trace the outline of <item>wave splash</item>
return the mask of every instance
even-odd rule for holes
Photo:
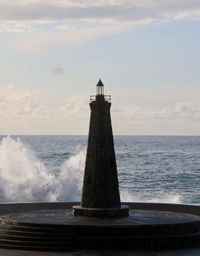
[[[8,136],[3,138],[0,144],[0,202],[25,202],[48,201],[75,201],[80,200],[82,180],[85,157],[84,150],[66,160],[59,168],[59,172],[56,174],[50,174],[44,164],[40,162],[38,158],[34,154],[27,145],[22,142],[19,138],[16,140]]]
[[[51,173],[41,161],[36,156],[27,145],[22,142],[19,138],[15,139],[9,136],[3,138],[0,143],[0,202],[19,202],[60,201],[80,201],[83,176],[83,172],[85,159],[85,152],[83,149],[68,159],[64,161],[62,165],[58,167],[58,173]],[[141,194],[134,195],[124,187],[121,191],[121,201],[128,202],[151,202],[174,203],[182,203],[182,197],[178,194],[161,193],[155,197],[146,197],[141,190]]]

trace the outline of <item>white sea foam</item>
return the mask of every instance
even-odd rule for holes
[[[50,174],[46,167],[44,165],[24,143],[19,139],[14,139],[8,136],[3,138],[0,144],[0,202],[6,201],[15,202],[20,202],[51,201],[80,200],[82,177],[85,153],[81,151],[77,155],[73,156],[64,162],[62,166],[60,166],[60,172],[57,174]]]
[[[158,203],[182,203],[182,199],[181,195],[177,194],[166,194],[161,192],[159,196],[155,196],[155,198],[152,194],[152,197],[147,197],[141,194],[140,196],[135,196],[131,194],[127,191],[126,190],[122,190],[121,193],[121,201],[128,202],[141,202]]]
[[[169,195],[171,194],[165,195],[162,194],[158,197],[153,197],[152,199],[148,200],[148,202],[163,203],[180,203],[182,202],[181,195],[177,194]]]

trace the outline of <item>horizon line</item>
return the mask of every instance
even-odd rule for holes
[[[200,136],[200,133],[199,135],[185,134],[113,134],[113,136],[167,136],[165,137],[174,136],[186,137],[188,136],[195,137]],[[13,136],[88,136],[88,134],[0,134],[0,136],[8,136],[6,137]]]

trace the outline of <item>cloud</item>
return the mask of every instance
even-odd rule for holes
[[[62,116],[66,119],[70,119],[70,118],[74,119],[79,118],[77,119],[82,119],[88,116],[88,97],[80,96],[73,96],[68,99],[66,104],[61,107],[59,112],[60,112]]]
[[[82,96],[83,95],[70,96],[64,100],[61,101],[59,105],[54,104],[49,106],[48,99],[46,104],[43,96],[39,92],[29,91],[23,91],[19,89],[14,85],[10,85],[5,87],[0,87],[0,134],[70,134],[72,133],[79,134],[86,132],[89,116],[88,97]],[[44,96],[48,98],[47,94]]]
[[[0,87],[0,111],[1,115],[0,118],[7,119],[7,118],[11,119],[20,118],[48,118],[54,120],[66,118],[64,119],[79,119],[88,116],[89,111],[88,102],[88,96],[76,95],[72,96],[68,98],[59,106],[54,105],[51,107],[46,106],[42,104],[39,99],[39,93],[31,91],[27,91],[25,92],[18,89],[15,85],[11,85],[4,87]]]
[[[25,92],[16,89],[14,85],[10,85],[6,87],[0,87],[0,111],[1,115],[0,118],[7,119],[24,118],[25,114],[28,118],[40,117],[44,118],[47,114],[47,111],[45,114],[44,107],[40,104],[39,104],[36,93],[27,91]]]
[[[200,125],[200,102],[178,102],[174,104],[167,107],[142,107],[135,105],[123,107],[121,109],[121,113],[119,112],[117,113],[113,112],[113,117],[114,125],[116,133],[121,133],[118,131],[123,130],[125,134],[153,134],[160,135],[158,134],[167,135],[169,134],[174,135],[189,135],[193,134],[199,135]]]
[[[27,90],[19,90],[15,85],[11,85],[4,87],[0,87],[0,134],[86,134],[88,130],[88,126],[90,110],[88,104],[88,95],[72,95],[65,98],[61,97],[57,99],[58,104],[48,104],[49,100],[45,101],[44,96],[39,92]],[[145,97],[138,96],[137,91],[126,93],[118,93],[121,100],[113,99],[111,111],[114,134],[178,134],[182,135],[187,134],[199,135],[200,127],[200,110],[199,91],[197,90],[190,96],[191,90],[188,89],[179,94],[178,92],[171,103],[171,94],[167,95],[163,92],[166,98],[161,98],[166,104],[156,105],[152,102],[156,101],[154,94],[148,94],[149,102],[147,102]],[[137,103],[134,97],[140,98]],[[46,98],[53,96],[51,95],[45,95]],[[159,98],[163,95],[156,95]]]
[[[184,17],[199,16],[200,12],[200,2],[197,0],[161,0],[163,1],[153,0],[134,1],[126,0],[121,1],[119,0],[112,0],[104,1],[106,0],[87,1],[89,0],[81,1],[71,1],[67,0],[59,1],[54,0],[44,1],[34,1],[30,0],[18,1],[5,1],[0,1],[1,14],[0,12],[0,20],[5,21],[43,21],[74,20],[88,20],[104,22],[133,22],[148,19],[164,19],[169,17],[176,18]]]
[[[15,38],[2,40],[1,45],[7,47],[25,51],[36,51],[40,50],[44,51],[48,46],[64,44],[75,44],[94,39],[112,33],[122,33],[132,26],[142,24],[161,23],[175,20],[186,19],[200,19],[200,0],[164,0],[160,1],[156,0],[122,0],[64,0],[47,0],[43,1],[33,0],[18,0],[12,1],[0,0],[0,22],[1,26],[0,33],[7,33],[16,34]]]
[[[59,75],[63,73],[64,71],[65,70],[61,67],[54,67],[51,72],[51,73],[55,75]]]
[[[78,46],[83,43],[104,36],[108,34],[113,34],[126,31],[125,27],[121,25],[116,26],[110,25],[105,26],[99,26],[92,28],[78,28],[73,30],[67,31],[53,31],[30,33],[24,33],[8,37],[1,40],[1,46],[3,47],[10,48],[21,51],[26,52],[32,53],[41,52],[48,52],[50,46],[64,46],[69,45]]]
[[[142,121],[147,120],[166,120],[166,121],[178,119],[178,120],[182,120],[184,119],[190,121],[199,121],[200,113],[200,103],[186,102],[178,102],[176,104],[165,108],[159,107],[155,108],[151,107],[143,107],[135,106],[122,108],[121,111],[117,113],[118,116],[120,112],[121,112],[124,117],[130,120],[138,120]],[[121,116],[118,117],[121,119]]]

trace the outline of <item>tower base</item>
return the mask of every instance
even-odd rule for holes
[[[72,215],[72,206],[74,203],[66,203],[32,203],[10,204],[0,204],[0,215],[1,219],[0,228],[0,248],[16,249],[17,251],[4,252],[0,251],[0,255],[49,255],[46,253],[35,252],[38,251],[55,251],[55,255],[60,255],[59,252],[67,252],[72,255],[75,250],[82,254],[98,255],[99,249],[102,251],[102,255],[117,255],[121,254],[130,255],[152,255],[152,249],[156,250],[165,249],[190,248],[195,247],[200,248],[200,205],[185,205],[150,203],[127,203],[130,208],[129,212],[129,216],[121,218],[104,218],[76,217]],[[33,252],[22,253],[18,250],[32,250]],[[163,252],[157,254],[158,250],[154,255],[167,255]],[[144,249],[150,250],[145,254]],[[178,255],[187,254],[179,252]],[[142,248],[142,253],[137,251]],[[175,251],[173,255],[177,255]]]
[[[82,216],[93,217],[108,218],[125,217],[129,216],[129,207],[125,205],[120,206],[122,207],[116,208],[85,208],[80,206],[82,205],[76,205],[74,206],[73,207],[73,215],[76,216]]]

